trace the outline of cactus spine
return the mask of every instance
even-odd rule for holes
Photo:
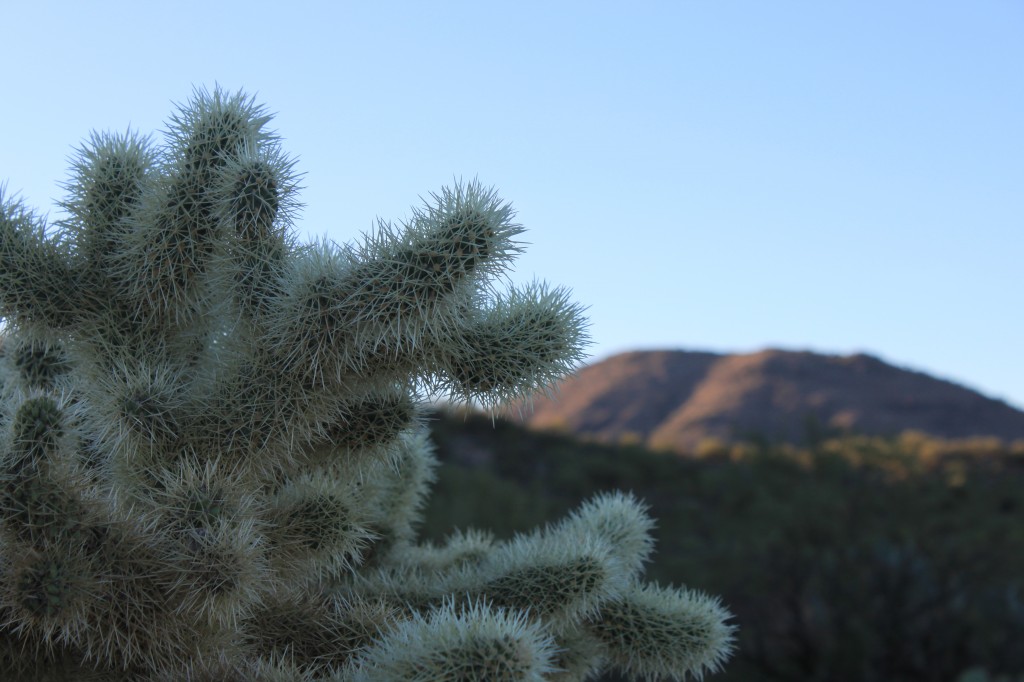
[[[567,373],[579,361],[586,338],[582,311],[565,290],[541,283],[500,293],[495,285],[519,250],[512,208],[474,181],[444,189],[400,226],[383,223],[356,245],[298,244],[291,231],[297,188],[293,165],[266,126],[270,117],[247,96],[199,90],[172,120],[164,146],[134,135],[94,135],[78,153],[63,206],[69,216],[50,229],[21,203],[0,193],[0,314],[6,323],[0,350],[0,672],[5,680],[582,680],[611,665],[639,678],[681,678],[716,670],[732,646],[728,614],[712,599],[641,582],[652,523],[642,505],[624,494],[598,497],[559,524],[501,543],[478,531],[456,534],[443,547],[416,542],[416,522],[436,465],[418,411],[426,395],[439,392],[489,406],[525,397]]]

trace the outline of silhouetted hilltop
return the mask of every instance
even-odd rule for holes
[[[655,447],[689,451],[709,437],[727,442],[753,437],[796,443],[835,432],[853,432],[871,435],[892,435],[911,430],[942,438],[994,437],[1007,441],[1024,438],[1024,412],[959,385],[918,372],[896,367],[870,355],[837,356],[806,352],[767,350],[755,353],[734,355],[684,351],[639,351],[620,354],[588,366],[559,385],[555,399],[537,398],[522,420],[533,428],[554,429],[607,442],[636,441]]]

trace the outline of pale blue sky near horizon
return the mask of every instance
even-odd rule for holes
[[[529,245],[510,278],[517,283],[537,278],[570,287],[591,318],[592,361],[629,349],[683,349],[748,352],[771,347],[841,354],[866,351],[894,364],[952,380],[1024,409],[1024,321],[1021,276],[1024,245],[1024,3],[1019,0],[728,1],[303,2],[63,2],[4,2],[4,104],[0,109],[0,184],[54,219],[71,152],[94,130],[157,132],[194,87],[244,89],[276,115],[272,125],[304,174],[297,234],[351,242],[381,219],[400,220],[424,197],[457,179],[477,178],[515,205]]]

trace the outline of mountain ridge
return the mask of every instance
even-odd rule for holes
[[[536,397],[529,406],[521,406],[517,420],[532,428],[557,430],[604,442],[634,441],[659,449],[691,451],[708,438],[728,443],[752,437],[798,443],[816,435],[851,431],[871,435],[893,435],[910,430],[941,438],[993,437],[1006,441],[1024,439],[1024,411],[956,383],[916,370],[898,367],[870,354],[837,355],[770,348],[750,353],[722,353],[682,350],[639,350],[620,353],[588,365],[556,386],[551,396]]]

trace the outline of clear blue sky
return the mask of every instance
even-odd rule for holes
[[[375,218],[400,219],[424,196],[459,177],[495,186],[516,206],[531,246],[512,277],[519,282],[537,277],[568,286],[591,311],[594,360],[630,348],[672,348],[741,351],[778,347],[835,353],[870,352],[899,365],[937,374],[1024,408],[1024,2],[1013,0],[644,1],[304,2],[130,2],[4,2],[3,104],[0,108],[0,178],[29,203],[55,216],[70,151],[93,130],[156,130],[196,86],[246,89],[277,114],[274,125],[305,175],[299,234],[349,241],[372,227]]]

